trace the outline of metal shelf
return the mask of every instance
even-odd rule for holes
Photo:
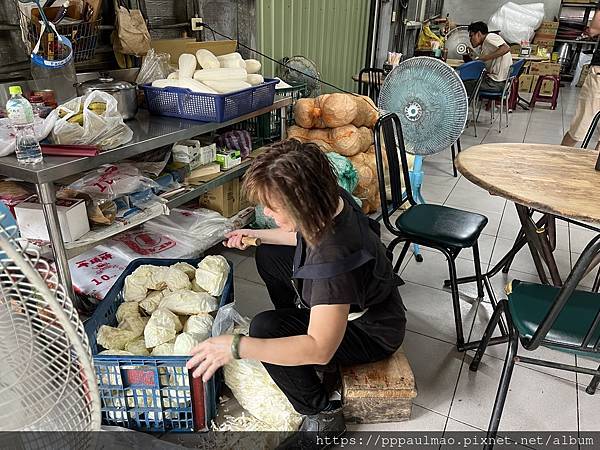
[[[42,206],[59,276],[71,298],[75,299],[68,262],[69,257],[81,253],[91,246],[134,226],[141,224],[165,212],[151,211],[133,218],[127,224],[121,224],[101,235],[96,233],[97,239],[90,239],[91,234],[76,242],[65,244],[63,240],[56,207],[54,182],[73,175],[77,175],[105,164],[117,162],[173,143],[217,130],[277,110],[281,110],[282,118],[282,135],[284,135],[288,107],[292,102],[291,96],[277,100],[270,106],[223,123],[211,123],[160,116],[151,115],[145,110],[140,111],[134,119],[126,123],[135,132],[132,141],[115,149],[105,151],[94,157],[45,157],[41,164],[33,166],[19,164],[14,155],[0,158],[0,176],[11,177],[35,184]],[[208,182],[179,194],[167,202],[167,207],[179,206],[228,181],[244,173],[251,162],[248,161]]]
[[[591,45],[596,45],[597,43],[597,41],[577,40],[571,40],[559,39],[555,39],[555,42],[568,43],[576,44]]]
[[[107,150],[94,157],[44,157],[44,161],[39,166],[27,166],[18,163],[14,155],[0,158],[0,175],[14,178],[36,184],[49,183],[96,168],[102,165],[126,159],[181,140],[189,139],[195,136],[212,132],[230,125],[244,121],[287,106],[291,104],[291,98],[285,98],[275,101],[273,105],[226,122],[218,123],[203,122],[162,116],[151,115],[145,110],[140,110],[135,119],[125,123],[134,131],[134,137],[129,143],[112,150]]]
[[[584,8],[585,9],[594,9],[597,7],[597,3],[570,3],[566,2],[561,4],[562,7]]]

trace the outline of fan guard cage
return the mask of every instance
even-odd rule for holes
[[[464,55],[468,54],[468,50],[471,45],[467,26],[458,26],[449,32],[446,37],[445,46],[448,50],[448,59],[461,59]]]
[[[279,61],[281,65],[277,65],[276,74],[281,79],[290,84],[306,84],[307,97],[316,97],[321,95],[321,77],[316,64],[311,60],[301,55],[297,55],[292,57],[285,57]]]
[[[47,262],[39,257],[37,252],[20,245],[16,238],[16,227],[0,227],[0,359],[2,363],[0,374],[0,431],[46,431],[53,432],[92,431],[100,429],[100,407],[98,391],[88,340],[81,321],[63,287]],[[21,433],[20,438],[27,439],[29,448],[85,448],[89,446],[93,433]],[[5,217],[0,212],[0,221]]]
[[[410,153],[423,156],[438,153],[450,147],[461,135],[466,124],[468,112],[468,104],[465,86],[455,70],[440,60],[429,57],[413,57],[401,63],[385,78],[380,93],[378,106],[383,113],[388,112],[397,113],[401,120],[406,150]]]

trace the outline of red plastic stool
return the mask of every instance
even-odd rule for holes
[[[551,103],[551,109],[554,110],[557,106],[557,102],[560,86],[560,76],[550,75],[540,75],[538,79],[529,105],[531,108],[535,107],[536,102],[538,101]],[[540,92],[542,84],[544,80],[549,80],[553,81],[553,90],[551,96],[541,95]]]

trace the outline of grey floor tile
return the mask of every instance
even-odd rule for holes
[[[575,384],[566,380],[528,369],[517,365],[514,370],[499,430],[510,431],[544,430],[555,431],[577,431],[577,396]],[[478,371],[472,373],[465,363],[462,368],[456,392],[449,417],[482,429],[487,429],[504,361],[494,358],[488,357],[483,359]]]
[[[498,233],[498,237],[505,239],[509,239],[514,240],[519,232],[521,227],[520,221],[515,217],[511,215],[508,211],[512,209],[511,205],[507,205]],[[556,249],[570,251],[570,241],[569,228],[563,225],[559,225],[557,221],[556,232]]]
[[[235,302],[235,307],[238,312],[244,316],[251,318],[260,312],[267,310],[273,309],[273,306],[266,288],[264,285],[255,283],[239,278],[234,278]]]
[[[515,270],[532,274],[537,274],[537,272],[528,246],[525,246],[517,253],[511,266]],[[569,251],[557,249],[554,253],[554,257],[560,274],[563,279],[567,276],[570,271],[570,255]],[[513,246],[514,240],[508,239],[498,238],[495,245],[491,262],[492,265],[499,261]]]
[[[570,233],[571,242],[571,246],[570,251],[577,253],[582,253],[587,245],[592,239],[598,235],[598,232],[583,228],[576,225],[570,225],[569,229]]]
[[[448,262],[441,252],[428,252],[423,255],[423,262],[418,262],[413,259],[406,266],[401,275],[403,280],[430,287],[439,289],[443,288],[443,281],[448,278]],[[474,275],[475,271],[474,265],[472,261],[461,258],[456,258],[456,265],[457,273],[459,277]],[[481,266],[483,271],[487,270],[487,264],[482,262]]]
[[[453,394],[464,355],[456,351],[455,347],[450,344],[412,332],[407,332],[403,346],[404,350],[411,365],[415,378],[418,394],[412,404],[421,406],[444,416],[448,415]]]
[[[587,394],[585,390],[589,383],[592,377],[584,374],[577,374],[578,384],[579,419],[579,427],[581,432],[596,431],[600,431],[600,422],[598,419],[598,411],[600,411],[600,389],[599,387],[594,395]],[[600,364],[600,360],[594,360],[577,357],[577,365],[583,367],[597,369]]]
[[[461,208],[467,208],[484,214],[491,213],[500,213],[503,211],[506,201],[505,199],[497,196],[492,196],[486,191],[478,187],[473,185],[467,188],[457,185],[448,197],[446,203]]]
[[[600,270],[600,266],[597,266],[589,272],[581,281],[578,288],[585,290],[591,290],[599,270]],[[571,255],[571,262],[573,268],[581,255],[573,252]]]
[[[256,267],[256,263],[254,258],[247,258],[240,263],[235,269],[235,273],[236,277],[249,281],[262,284],[262,280],[258,272]]]
[[[398,288],[407,309],[407,329],[413,332],[444,341],[453,346],[456,341],[456,332],[453,309],[450,292],[440,290],[408,282]],[[463,296],[460,302],[464,336],[468,337],[476,310],[476,301]]]
[[[482,266],[487,266],[491,258],[492,253],[494,245],[496,238],[490,235],[482,234],[478,239],[480,259]],[[472,261],[474,260],[473,252],[471,248],[466,248],[459,253],[458,258],[467,260]],[[424,251],[429,252],[438,253],[437,251],[430,249],[426,247],[422,247]]]
[[[443,432],[445,423],[447,418],[443,415],[417,405],[413,404],[411,417],[410,420],[398,422],[367,424],[348,424],[348,431],[369,432],[380,432],[425,431],[432,432],[436,431]]]

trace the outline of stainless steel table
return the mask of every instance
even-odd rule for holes
[[[68,254],[58,220],[54,182],[64,178],[94,169],[104,164],[112,163],[138,155],[175,142],[211,132],[279,109],[281,120],[281,139],[285,138],[286,132],[287,109],[292,103],[291,97],[275,100],[273,105],[226,122],[218,123],[210,123],[160,116],[151,115],[145,110],[141,110],[133,120],[126,123],[134,132],[134,138],[128,143],[112,150],[107,150],[94,157],[68,157],[46,156],[40,165],[30,166],[19,164],[14,155],[0,158],[0,176],[10,177],[35,184],[44,213],[49,236],[51,242],[59,276],[72,298],[75,298],[68,263]],[[167,206],[175,207],[195,198],[224,183],[243,174],[250,165],[248,161],[211,181],[196,187],[191,187],[184,192],[170,199]],[[77,246],[70,243],[69,247],[73,250]],[[124,230],[120,228],[114,235]]]

